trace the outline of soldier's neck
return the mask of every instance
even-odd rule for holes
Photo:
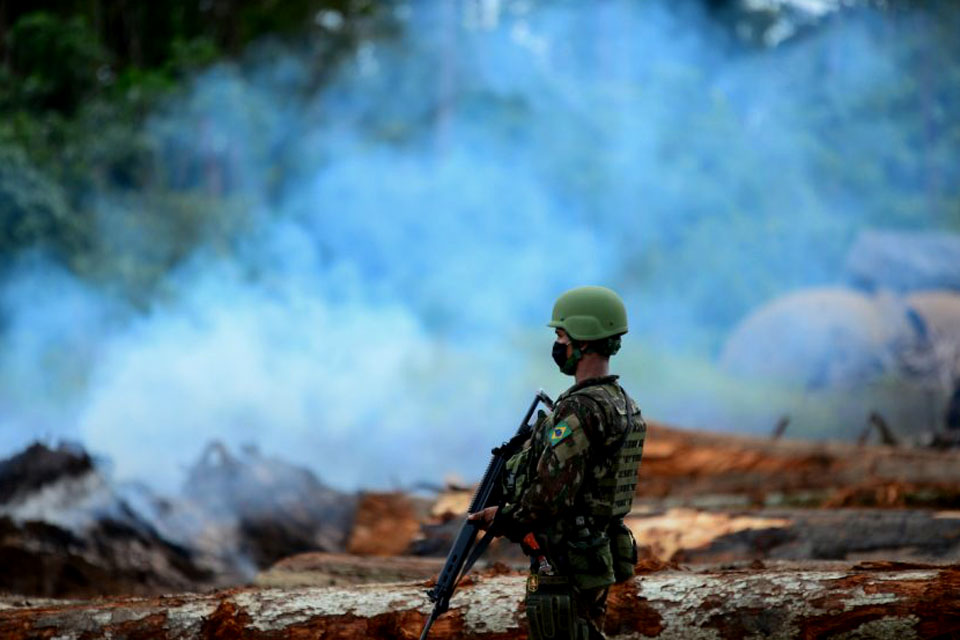
[[[586,353],[579,362],[575,375],[576,383],[578,384],[588,379],[607,376],[609,375],[609,358],[601,356],[595,353]]]

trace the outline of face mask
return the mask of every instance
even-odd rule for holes
[[[559,342],[555,342],[552,349],[552,356],[554,361],[563,373],[567,375],[574,375],[576,371],[578,363],[582,356],[580,349],[574,348],[571,357],[567,358],[566,353],[567,345]]]

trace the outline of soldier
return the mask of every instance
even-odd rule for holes
[[[638,407],[609,372],[609,358],[619,350],[622,334],[627,332],[626,310],[618,294],[604,287],[588,286],[566,291],[555,303],[550,325],[557,332],[552,357],[563,373],[575,376],[576,383],[559,397],[551,414],[540,413],[534,432],[521,451],[508,460],[502,508],[491,507],[470,515],[471,521],[520,543],[531,558],[531,572],[527,582],[526,605],[531,640],[592,640],[604,638],[602,631],[609,585],[632,578],[637,557],[634,538],[622,520],[631,507],[646,428]]]

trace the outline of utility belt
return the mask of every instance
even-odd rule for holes
[[[610,520],[597,520],[579,515],[562,531],[555,531],[543,536],[536,536],[542,550],[532,553],[527,545],[523,548],[531,558],[531,574],[545,575],[551,570],[553,574],[567,577],[574,586],[581,590],[592,589],[626,581],[633,577],[637,556],[636,544],[632,533],[620,517]],[[542,559],[545,555],[548,562],[545,569]]]

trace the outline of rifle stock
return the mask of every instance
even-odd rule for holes
[[[435,606],[425,625],[419,640],[426,640],[430,628],[438,617],[448,610],[451,598],[457,586],[482,551],[489,539],[485,537],[480,548],[476,548],[476,539],[479,528],[474,522],[465,519],[456,537],[434,587],[426,593]],[[506,462],[522,445],[532,432],[532,427],[529,423],[537,407],[541,402],[549,409],[553,409],[553,402],[541,388],[537,393],[524,416],[516,433],[511,439],[492,450],[492,457],[470,504],[468,515],[499,503],[500,499],[500,482]]]

